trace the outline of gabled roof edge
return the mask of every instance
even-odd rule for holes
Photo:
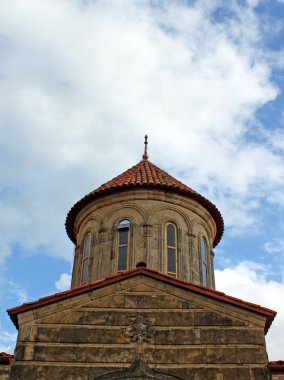
[[[278,360],[276,361],[271,361],[269,362],[267,367],[270,372],[275,375],[278,374],[284,374],[284,360]]]
[[[76,296],[127,279],[141,274],[172,285],[178,287],[185,289],[204,296],[210,298],[245,309],[252,312],[266,317],[265,334],[271,325],[271,324],[277,313],[276,311],[227,295],[225,293],[200,285],[174,278],[158,271],[144,267],[140,267],[122,272],[116,274],[94,282],[90,284],[84,285],[65,291],[41,298],[37,301],[25,303],[19,306],[7,310],[10,317],[17,329],[18,329],[18,314],[38,308]]]

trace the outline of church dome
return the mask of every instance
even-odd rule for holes
[[[145,143],[145,151],[140,162],[85,196],[72,207],[66,218],[66,230],[69,237],[76,244],[72,278],[72,287],[91,282],[114,274],[118,272],[134,268],[142,263],[148,267],[165,273],[173,277],[215,288],[213,256],[213,249],[219,242],[222,236],[224,228],[222,216],[214,204],[198,193],[149,161],[147,150],[147,137]]]
[[[148,159],[144,159],[118,176],[103,184],[98,188],[85,196],[74,205],[69,212],[66,219],[66,230],[69,237],[74,244],[76,241],[73,229],[74,222],[79,212],[86,206],[100,197],[134,188],[141,188],[160,189],[169,192],[173,192],[194,199],[207,209],[214,219],[217,227],[217,232],[214,240],[213,247],[214,247],[220,242],[224,229],[223,219],[220,212],[214,204],[198,193],[149,161]]]

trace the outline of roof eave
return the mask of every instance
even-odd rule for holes
[[[79,214],[81,210],[97,199],[117,193],[122,192],[136,188],[141,189],[156,189],[160,191],[163,191],[175,193],[182,195],[184,195],[201,203],[201,204],[211,215],[216,223],[217,231],[213,244],[213,248],[217,246],[221,239],[224,231],[224,222],[222,216],[220,212],[214,204],[198,193],[194,192],[190,195],[186,190],[177,188],[170,186],[165,186],[154,184],[129,184],[127,185],[123,185],[119,187],[111,187],[103,190],[99,192],[92,192],[87,195],[76,203],[74,205],[69,212],[66,218],[65,225],[67,234],[71,241],[76,245],[76,238],[74,232],[74,223],[78,214]]]
[[[267,332],[277,312],[249,302],[246,302],[240,299],[226,295],[226,294],[206,287],[175,278],[155,270],[144,267],[132,269],[110,276],[98,281],[49,296],[42,298],[37,301],[23,304],[23,305],[6,310],[17,329],[18,327],[18,315],[27,311],[42,307],[47,305],[80,295],[93,290],[142,274],[160,281],[162,281],[177,287],[185,289],[204,296],[213,299],[245,309],[262,316],[266,318],[265,333]]]

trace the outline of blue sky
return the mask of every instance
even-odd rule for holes
[[[284,2],[263,0],[237,1],[152,1],[148,0],[100,1],[2,0],[0,4],[0,209],[1,213],[0,228],[0,351],[13,351],[16,332],[4,310],[69,287],[74,245],[68,240],[64,227],[65,217],[72,205],[84,195],[138,162],[143,152],[143,135],[148,132],[150,160],[214,202],[225,219],[225,235],[215,251],[215,261],[217,289],[276,310],[278,314],[267,336],[268,353],[271,360],[283,359],[284,289],[284,191],[283,69],[284,65]]]

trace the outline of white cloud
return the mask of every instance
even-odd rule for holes
[[[255,112],[268,102],[276,98],[278,91],[271,79],[271,69],[267,51],[261,42],[262,26],[253,9],[256,1],[249,1],[247,7],[234,3],[196,1],[194,7],[182,2],[161,2],[154,8],[151,1],[124,1],[68,2],[3,0],[0,5],[0,29],[2,52],[0,124],[2,137],[0,168],[2,189],[0,199],[4,223],[0,223],[0,232],[8,246],[13,241],[20,241],[22,248],[29,252],[40,251],[72,261],[72,249],[66,237],[63,226],[65,215],[73,203],[86,193],[139,160],[142,152],[142,137],[147,131],[150,136],[150,158],[175,173],[190,186],[205,189],[205,194],[220,207],[230,232],[246,231],[252,226],[259,228],[260,218],[256,216],[261,198],[280,194],[284,183],[283,156],[267,143],[251,142],[247,135],[256,133]],[[228,8],[230,16],[215,23],[214,14],[221,5]],[[232,202],[238,206],[231,212]]]
[[[226,294],[238,297],[246,301],[249,301],[271,309],[278,312],[266,337],[267,349],[270,360],[278,360],[284,358],[284,338],[283,334],[284,316],[284,281],[280,282],[268,279],[269,272],[266,267],[252,262],[243,262],[234,267],[215,271],[216,281],[216,288],[221,291],[224,291]]]
[[[15,299],[21,304],[30,300],[30,296],[28,294],[27,290],[20,285],[16,283],[13,281],[7,281],[8,287],[8,289],[7,294],[8,294],[7,298],[11,297],[14,299]]]
[[[265,250],[270,254],[275,253],[284,255],[284,238],[276,238],[271,241],[265,243],[264,246]]]
[[[2,282],[5,270],[5,263],[6,259],[10,256],[11,252],[11,250],[8,244],[6,243],[0,243],[0,269],[1,267],[0,276],[0,285],[1,283]]]
[[[0,352],[4,352],[12,354],[14,353],[14,349],[17,337],[17,332],[13,332],[13,333],[3,330],[0,323]]]
[[[278,150],[284,151],[284,131],[281,129],[277,129],[271,133],[269,137],[270,138],[270,142],[275,149],[280,149]],[[284,123],[284,113],[282,113],[282,119]],[[284,53],[283,55],[283,63],[284,61]]]
[[[3,247],[0,252],[2,269],[15,241],[28,253],[42,252],[72,261],[72,248],[66,237],[63,224],[66,213],[72,204],[86,193],[139,160],[142,153],[142,137],[147,131],[150,136],[150,158],[176,173],[183,173],[182,178],[188,185],[207,189],[207,194],[223,212],[226,224],[234,234],[245,231],[256,231],[261,228],[259,197],[270,195],[276,202],[283,193],[283,158],[280,154],[280,139],[274,138],[279,143],[269,144],[252,143],[245,137],[254,127],[255,111],[277,96],[277,90],[270,80],[270,68],[266,53],[258,43],[262,35],[257,18],[251,10],[235,9],[235,15],[222,23],[212,23],[213,4],[197,2],[195,7],[184,7],[183,3],[169,2],[164,9],[152,9],[147,2],[126,1],[117,6],[117,2],[98,2],[80,7],[79,2],[21,1],[5,0],[0,3],[0,40],[1,48],[0,124],[2,140],[0,158],[0,233]],[[28,293],[18,285],[14,285],[9,296],[21,303],[28,299]],[[70,275],[62,274],[55,287],[61,292],[70,286]]]
[[[0,282],[5,280],[5,264],[15,243],[27,254],[46,254],[72,262],[72,245],[68,241],[64,229],[64,219],[72,204],[85,194],[132,165],[141,158],[144,134],[148,132],[150,159],[216,203],[222,212],[229,232],[234,234],[259,232],[262,227],[263,197],[274,206],[284,206],[283,188],[284,182],[283,113],[273,133],[256,119],[256,112],[279,96],[279,91],[271,78],[274,67],[283,68],[283,50],[272,52],[263,44],[263,37],[269,35],[268,24],[264,25],[256,13],[257,0],[249,0],[245,2],[196,0],[193,5],[180,1],[153,2],[149,0],[97,1],[1,0],[0,5],[0,46],[1,52],[0,85],[0,217]],[[253,293],[259,279],[259,293],[268,295],[262,302],[267,307],[266,298],[275,300],[263,290],[265,286],[277,295],[283,285],[268,280],[265,274],[248,265],[225,270],[216,275],[235,274],[239,277],[247,269],[247,281],[256,280],[256,284],[249,283]],[[20,303],[28,298],[28,293],[18,285],[13,285],[13,295]],[[62,274],[55,286],[59,291],[70,285],[70,275]],[[276,249],[276,240],[266,244],[266,250]],[[223,6],[225,16],[217,20],[215,16]],[[272,326],[278,331],[278,322],[280,314]],[[243,292],[246,299],[245,288],[239,285]]]
[[[64,273],[63,275],[62,273],[58,281],[55,282],[55,286],[57,290],[62,291],[70,289],[71,283],[71,275],[67,274]]]

